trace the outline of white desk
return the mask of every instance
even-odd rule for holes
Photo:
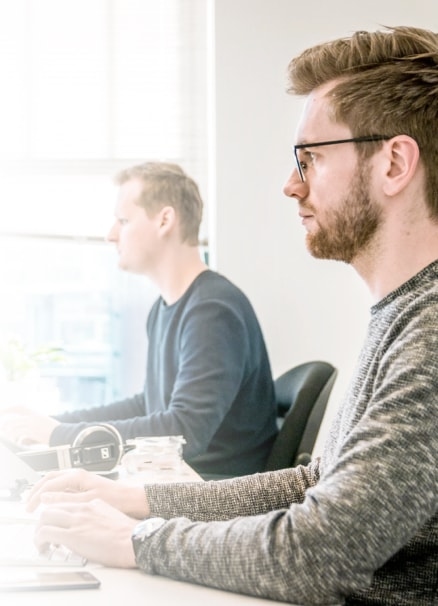
[[[122,570],[90,566],[86,568],[102,581],[99,589],[92,589],[61,591],[44,591],[0,594],[0,603],[5,606],[129,606],[141,606],[145,604],[152,606],[253,606],[280,604],[280,602],[240,595],[191,584],[176,581],[162,577],[147,575],[137,570]]]

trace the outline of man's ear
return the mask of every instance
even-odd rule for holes
[[[164,206],[158,213],[157,218],[158,224],[160,231],[163,235],[169,233],[173,228],[176,222],[176,216],[175,209],[171,206]]]
[[[398,135],[386,143],[384,146],[387,162],[386,164],[387,170],[384,176],[383,191],[388,196],[394,196],[404,189],[412,180],[417,169],[420,156],[419,148],[417,142],[412,138],[406,135]]]

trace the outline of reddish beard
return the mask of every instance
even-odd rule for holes
[[[329,220],[322,226],[314,216],[319,228],[313,233],[308,233],[306,237],[307,248],[314,257],[324,259],[332,259],[351,263],[359,252],[367,246],[380,224],[381,212],[370,196],[367,180],[368,174],[367,168],[363,166],[356,171],[352,181],[349,192],[340,205],[338,209],[332,211]]]

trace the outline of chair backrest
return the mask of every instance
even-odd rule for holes
[[[279,433],[273,445],[265,467],[266,471],[291,467],[301,464],[306,465],[311,459],[311,455],[333,385],[337,375],[337,369],[326,361],[311,361],[297,366],[280,375],[275,381],[275,391],[277,402]]]

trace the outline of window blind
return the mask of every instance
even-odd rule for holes
[[[4,206],[2,231],[13,233],[41,233],[104,237],[113,209],[112,176],[119,168],[150,159],[170,160],[179,163],[196,179],[205,198],[208,178],[207,93],[208,3],[204,0],[1,0],[0,5],[0,75],[4,90],[0,99],[0,181]]]

